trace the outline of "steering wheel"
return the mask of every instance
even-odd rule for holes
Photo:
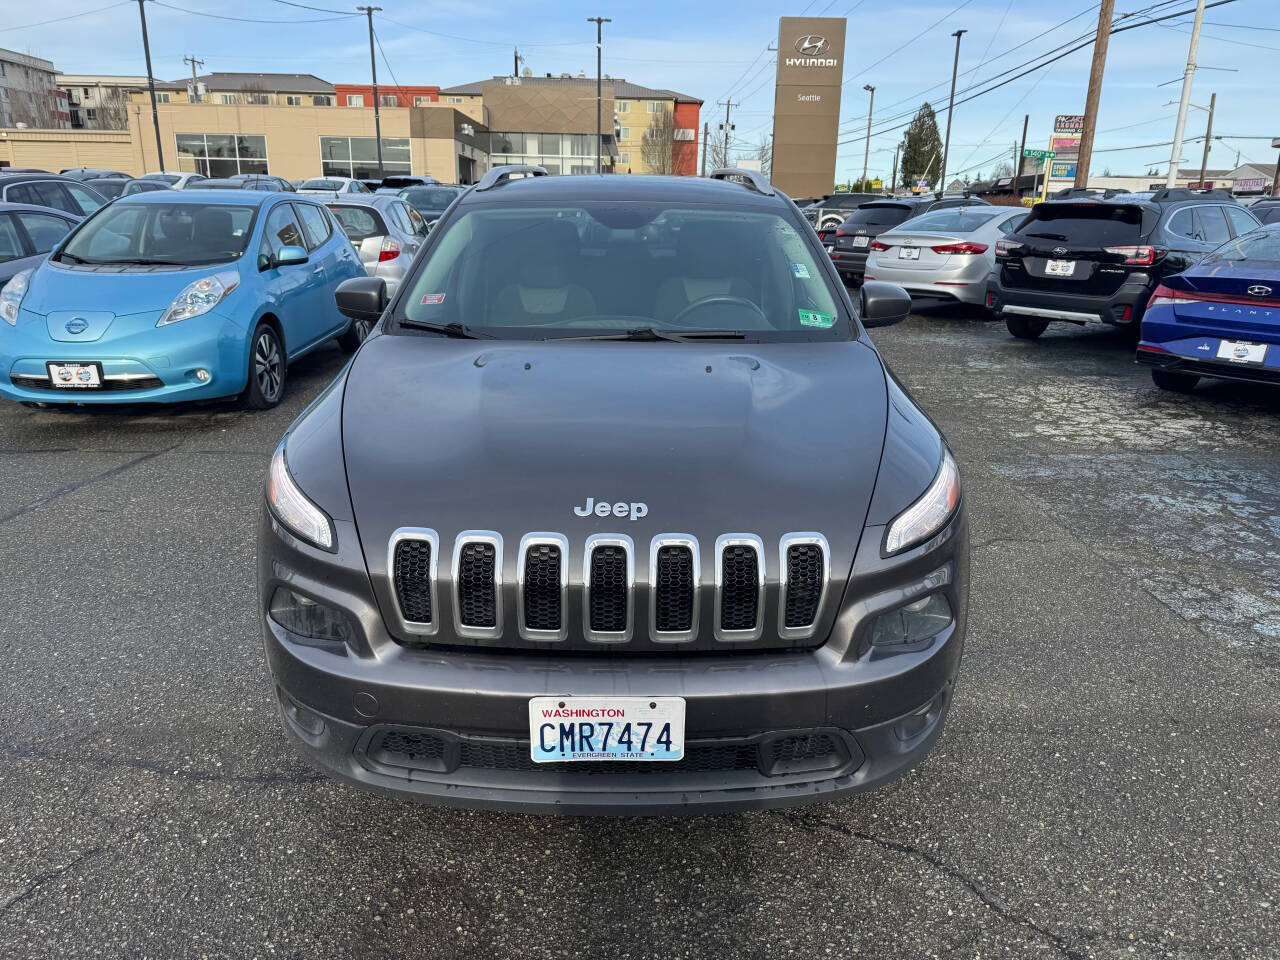
[[[752,301],[741,297],[725,295],[717,295],[703,298],[690,304],[678,312],[670,321],[673,326],[690,314],[697,310],[714,305],[735,305],[750,308],[758,316],[764,327],[768,326],[767,318],[759,306]]]

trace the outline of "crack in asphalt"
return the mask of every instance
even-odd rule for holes
[[[301,785],[326,781],[328,778],[321,774],[307,771],[291,774],[225,774],[215,770],[184,770],[156,761],[139,758],[127,758],[92,756],[68,756],[31,747],[19,747],[6,750],[11,757],[22,759],[42,760],[78,764],[85,764],[103,769],[121,768],[152,773],[169,778],[197,782],[215,782],[238,783],[258,786]]]
[[[84,862],[103,853],[109,848],[105,845],[89,848],[76,856],[68,863],[38,875],[30,881],[24,890],[0,904],[0,911],[6,911],[20,904],[33,896],[48,882],[57,878]]]
[[[181,443],[163,449],[148,452],[92,477],[70,483],[58,488],[46,495],[21,506],[10,512],[0,516],[0,524],[5,523],[89,485],[114,476],[150,460],[176,449]]]
[[[1087,955],[1074,949],[1066,939],[1031,920],[1010,910],[975,880],[930,852],[905,842],[889,840],[827,820],[806,817],[793,813],[783,813],[782,818],[803,830],[814,834],[820,828],[891,851],[913,857],[960,884],[967,889],[1004,922],[1025,927],[1039,935],[1055,948],[1067,960],[1088,960]]]

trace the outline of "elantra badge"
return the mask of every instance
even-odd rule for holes
[[[587,517],[593,514],[602,518],[612,516],[620,518],[628,518],[633,521],[647,516],[648,510],[647,504],[640,502],[626,502],[620,501],[611,503],[606,501],[595,502],[594,498],[588,497],[584,506],[574,506],[573,511],[579,517]]]

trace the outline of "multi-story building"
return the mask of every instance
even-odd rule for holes
[[[108,130],[127,130],[129,126],[128,113],[132,96],[136,91],[148,89],[146,76],[90,75],[60,74],[57,79],[58,87],[68,101],[70,125],[73,129]]]
[[[242,105],[267,106],[272,105],[333,107],[337,102],[333,85],[311,74],[214,72],[169,82],[156,82],[157,99],[159,103],[204,103],[227,106]],[[131,93],[135,102],[149,103],[149,91],[144,80],[142,88]]]
[[[21,127],[47,129],[60,129],[70,127],[69,106],[56,81],[57,72],[53,62],[25,54],[0,49],[0,127]]]
[[[436,86],[400,86],[379,84],[378,91],[379,104],[381,108],[408,108],[429,106],[438,101],[440,88]],[[374,103],[373,85],[345,84],[334,84],[337,105],[341,107],[372,107]]]
[[[538,163],[553,173],[587,173],[596,170],[596,81],[594,77],[549,74],[544,76],[498,77],[439,90],[440,102],[473,117],[491,129],[491,163]],[[647,87],[609,76],[601,85],[602,170],[615,173],[696,175],[699,115],[702,100],[670,90]]]

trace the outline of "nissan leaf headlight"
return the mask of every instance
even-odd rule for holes
[[[332,523],[326,513],[308,498],[295,483],[289,472],[285,456],[285,443],[281,442],[275,451],[270,466],[266,495],[270,510],[279,523],[296,536],[313,545],[330,552],[334,551],[336,539]]]
[[[28,268],[13,275],[0,291],[0,317],[11,326],[16,326],[20,305],[29,287],[29,280],[34,268]]]
[[[890,523],[885,540],[884,555],[893,555],[927,540],[941,530],[955,512],[960,500],[960,485],[958,468],[950,452],[944,448],[943,461],[934,479],[926,491],[910,506]]]
[[[240,277],[237,271],[229,270],[201,278],[191,283],[180,292],[158,320],[157,327],[166,325],[207,313],[230,294],[240,284]]]

